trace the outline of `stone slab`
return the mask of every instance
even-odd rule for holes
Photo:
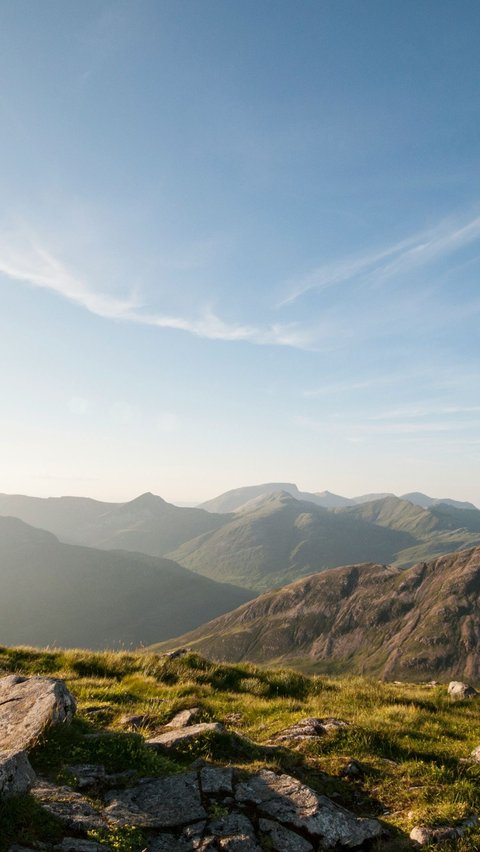
[[[213,733],[225,733],[225,728],[219,723],[214,722],[212,723],[201,723],[182,728],[173,729],[146,740],[146,744],[153,748],[168,750],[187,743],[197,738]]]
[[[337,844],[347,849],[354,848],[369,840],[381,835],[382,828],[378,821],[371,819],[360,819],[347,810],[335,804],[326,797],[318,794],[310,788],[288,775],[278,775],[268,770],[264,770],[247,781],[237,786],[236,793],[236,802],[256,805],[261,816],[269,818],[291,828],[300,830],[320,842],[326,848],[334,848]]]
[[[119,791],[113,791],[106,796],[107,806],[104,813],[109,822],[117,826],[134,825],[147,828],[173,828],[206,819],[207,815],[201,801],[199,785],[196,774],[190,772],[157,779],[148,779],[134,787]]]

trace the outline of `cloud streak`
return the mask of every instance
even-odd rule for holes
[[[72,272],[56,257],[45,248],[36,237],[10,232],[5,232],[0,235],[0,274],[12,280],[22,282],[34,287],[50,291],[103,318],[186,332],[201,338],[213,340],[305,348],[311,343],[311,335],[296,323],[284,324],[277,323],[265,326],[229,323],[220,318],[210,309],[206,309],[196,318],[151,312],[134,295],[122,297],[98,291]]]
[[[418,233],[402,241],[386,247],[380,250],[353,256],[344,260],[319,266],[306,275],[291,282],[291,291],[276,307],[284,307],[290,305],[309,292],[322,290],[366,278],[373,282],[380,282],[399,275],[408,273],[433,263],[440,258],[450,255],[472,243],[480,240],[480,216],[463,224],[441,223],[435,228]]]

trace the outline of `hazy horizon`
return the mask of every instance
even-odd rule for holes
[[[353,496],[368,492],[419,492],[480,504],[479,298],[480,245],[479,50],[480,5],[471,1],[423,0],[419,3],[243,2],[151,0],[83,3],[61,0],[7,0],[0,8],[1,115],[4,131],[0,138],[0,346],[3,360],[0,420],[1,491],[42,496],[77,495],[121,501],[150,490],[172,502],[202,502],[234,487],[279,480],[296,483],[300,489]]]
[[[373,494],[392,494],[400,498],[403,494],[422,494],[434,499],[451,499],[463,502],[471,502],[476,505],[475,500],[468,500],[465,496],[444,492],[438,494],[428,493],[418,488],[410,488],[403,492],[387,489],[366,489],[352,493],[337,491],[330,488],[304,487],[297,482],[283,479],[244,483],[226,488],[222,491],[207,494],[199,499],[189,498],[181,495],[176,498],[170,496],[157,489],[147,488],[136,493],[125,495],[107,495],[100,493],[79,492],[71,493],[43,493],[7,492],[0,488],[0,494],[12,496],[23,496],[44,499],[66,497],[91,498],[101,502],[124,503],[132,501],[145,494],[150,493],[163,499],[167,502],[179,506],[189,506],[194,507],[202,504],[227,492],[248,487],[254,487],[269,484],[276,485],[283,484],[296,486],[301,493],[319,493],[327,492],[344,498],[353,499]]]

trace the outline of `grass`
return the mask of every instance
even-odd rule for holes
[[[53,730],[30,755],[33,766],[47,777],[65,782],[65,765],[80,763],[103,763],[109,772],[131,771],[137,775],[162,775],[184,770],[196,757],[233,764],[248,772],[264,767],[287,771],[361,815],[380,817],[392,835],[376,844],[376,852],[412,849],[407,833],[418,823],[454,823],[480,811],[480,764],[464,761],[480,742],[480,709],[475,701],[450,702],[445,686],[382,682],[362,677],[306,676],[294,671],[212,663],[192,653],[174,660],[147,653],[97,653],[82,651],[39,651],[29,648],[0,648],[0,673],[44,674],[63,678],[78,700],[78,713],[73,725]],[[125,713],[146,714],[151,723],[140,734],[145,734],[172,718],[177,711],[194,706],[201,708],[200,720],[224,722],[226,727],[261,745],[282,729],[305,716],[337,717],[350,723],[315,742],[270,753],[226,735],[214,735],[176,753],[175,758],[164,758],[145,747],[142,735],[125,733],[120,720]],[[30,796],[21,796],[0,804],[0,851],[7,850],[11,842],[54,841],[59,835],[58,823],[45,815]],[[140,834],[133,829],[111,831],[102,839],[118,852],[142,849]],[[360,761],[364,773],[358,780],[345,780],[340,771],[352,757]],[[480,831],[474,831],[450,848],[463,852],[480,848]],[[86,740],[84,734],[105,731],[112,735]]]

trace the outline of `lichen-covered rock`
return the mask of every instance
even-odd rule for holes
[[[214,733],[225,733],[225,728],[219,723],[214,722],[212,723],[202,723],[183,728],[171,729],[146,740],[146,744],[153,748],[165,750],[173,749],[180,745],[185,744],[197,738]]]
[[[288,827],[299,830],[320,841],[325,848],[332,848],[338,845],[348,849],[359,846],[366,841],[381,835],[382,829],[378,821],[371,819],[361,819],[345,809],[336,805],[330,800],[288,775],[277,775],[269,770],[264,770],[247,781],[238,785],[235,795],[237,802],[255,805],[261,816],[273,819]]]
[[[35,781],[36,776],[25,751],[5,753],[0,751],[0,797],[4,797],[23,793],[27,791]]]
[[[59,786],[43,780],[37,782],[31,789],[32,794],[39,804],[46,810],[66,825],[68,829],[77,832],[86,832],[93,829],[106,828],[106,823],[101,813],[83,796],[68,786]]]
[[[464,682],[453,681],[449,683],[448,690],[448,695],[452,698],[458,700],[466,698],[472,698],[480,695],[475,688]]]
[[[254,828],[248,817],[241,813],[231,813],[227,815],[219,818],[209,824],[209,829],[213,835],[217,840],[218,847],[229,852],[261,852],[261,848],[257,843]]]
[[[233,790],[233,771],[231,767],[225,767],[205,766],[200,769],[200,784],[203,795],[213,795],[232,794]]]
[[[106,776],[105,768],[103,765],[91,764],[77,764],[65,767],[67,773],[75,779],[76,786],[81,789],[93,786],[105,780]]]
[[[260,831],[267,835],[269,839],[271,847],[274,852],[285,852],[286,849],[290,852],[313,852],[313,847],[311,843],[300,835],[286,828],[277,822],[262,818],[259,821]]]
[[[0,678],[0,751],[23,751],[34,745],[45,730],[51,725],[70,721],[76,709],[75,700],[62,681],[57,679],[40,677],[27,678],[15,675]]]
[[[166,726],[168,728],[182,728],[193,724],[194,721],[199,718],[201,711],[199,707],[194,707],[178,712]]]
[[[195,773],[191,772],[160,779],[147,779],[134,787],[119,791],[113,791],[106,796],[107,805],[105,815],[109,822],[119,826],[133,825],[148,828],[166,828],[182,826],[205,819],[207,815],[201,801],[199,784]]]
[[[274,738],[277,741],[298,740],[302,741],[316,739],[336,729],[346,727],[349,723],[332,717],[324,718],[309,717],[301,720],[276,734]]]
[[[471,828],[478,824],[478,818],[475,816],[471,816],[455,826],[415,826],[410,833],[410,839],[421,846],[441,844],[450,841],[458,840]]]

